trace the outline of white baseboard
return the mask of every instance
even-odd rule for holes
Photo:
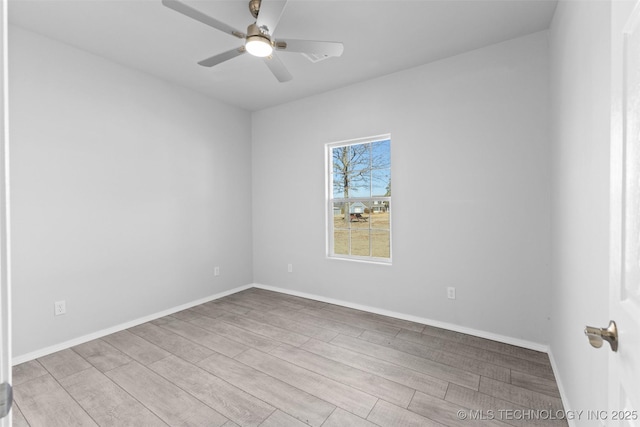
[[[449,323],[387,310],[348,302],[307,293],[295,291],[288,289],[255,283],[251,286],[258,288],[287,294],[355,309],[418,323],[471,335],[537,351],[548,353],[549,347],[543,344],[475,329]]]
[[[568,396],[563,385],[561,376],[558,375],[559,369],[555,360],[553,353],[551,349],[549,349],[548,354],[554,375],[560,394],[561,399],[563,404],[563,409],[565,414],[571,411],[572,409],[568,399]],[[569,427],[577,427],[576,420],[567,418],[567,420]]]
[[[190,308],[194,306],[224,297],[252,287],[273,291],[346,307],[419,323],[476,336],[537,351],[549,353],[549,350],[548,346],[533,342],[466,327],[454,324],[363,305],[307,293],[295,291],[288,289],[254,283],[235,288],[171,308],[111,327],[98,331],[12,358],[12,364],[16,365],[102,337],[114,333]],[[561,383],[558,381],[563,401],[566,401]],[[555,363],[550,353],[553,371],[556,372]]]
[[[78,345],[142,324],[195,306],[233,294],[254,286],[250,284],[235,288],[174,307],[127,322],[66,341],[61,343],[18,356],[12,358],[12,364],[15,365],[22,363]]]

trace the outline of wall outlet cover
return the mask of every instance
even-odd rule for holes
[[[57,316],[61,315],[66,314],[66,301],[56,301],[58,302],[54,302],[54,315]]]
[[[456,299],[456,291],[455,287],[447,287],[447,298],[450,299]]]

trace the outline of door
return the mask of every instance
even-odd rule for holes
[[[0,82],[1,103],[0,110],[0,418],[0,427],[10,426],[11,420],[11,415],[6,415],[11,403],[11,395],[10,391],[11,377],[10,318],[10,285],[9,262],[8,214],[9,210],[7,200],[8,177],[5,160],[8,154],[6,97],[7,97],[7,86],[6,82],[7,62],[6,42],[7,38],[7,0],[0,0]]]
[[[618,351],[610,353],[609,374],[609,425],[640,426],[640,374],[640,0],[612,2],[612,83],[611,194],[611,251],[610,318],[617,323],[619,344]]]

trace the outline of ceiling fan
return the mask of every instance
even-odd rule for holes
[[[198,62],[201,66],[211,67],[246,53],[262,58],[275,77],[282,83],[291,80],[292,76],[274,51],[295,52],[320,57],[341,57],[344,48],[342,43],[336,42],[289,39],[274,39],[273,34],[279,21],[287,1],[263,0],[249,0],[249,9],[256,21],[248,26],[246,34],[177,0],[162,0],[163,5],[184,15],[245,41],[244,45],[216,55]]]

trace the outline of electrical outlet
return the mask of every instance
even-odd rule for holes
[[[66,314],[66,301],[62,300],[64,301],[60,301],[54,302],[54,315],[57,316],[61,315]]]
[[[456,291],[455,287],[447,287],[447,298],[455,300],[456,298]]]
[[[292,264],[288,264],[288,272],[291,273],[293,272],[293,268]]]
[[[215,266],[214,269],[214,276],[219,276],[220,274],[220,268],[219,266]]]

